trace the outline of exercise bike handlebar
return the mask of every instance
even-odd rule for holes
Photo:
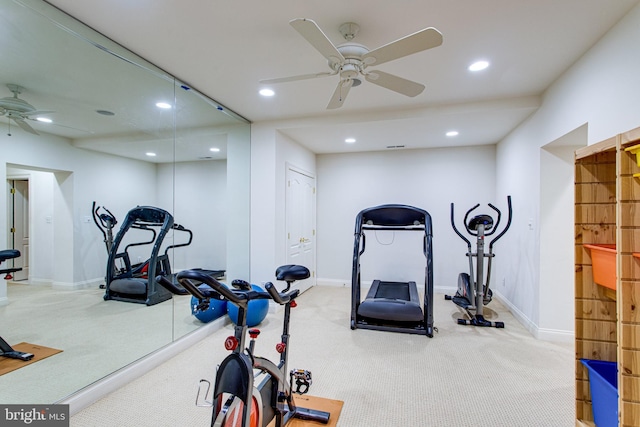
[[[288,303],[297,297],[299,293],[298,289],[285,293],[279,293],[272,283],[267,283],[265,286],[268,292],[253,290],[232,290],[213,277],[198,270],[185,270],[178,273],[176,277],[178,281],[187,291],[198,299],[203,300],[208,298],[221,296],[232,303],[238,305],[246,305],[250,300],[259,299],[272,299],[279,304],[283,305]],[[169,281],[159,276],[158,282],[165,287],[175,293],[172,287],[177,289],[177,287],[169,285]],[[194,282],[204,283],[214,290],[200,289]]]
[[[296,289],[290,292],[286,293],[279,293],[275,287],[270,281],[264,286],[268,292],[273,300],[280,305],[284,305],[288,303],[299,295],[299,289]]]
[[[182,270],[176,277],[178,281],[187,291],[200,300],[211,297],[216,295],[209,291],[200,289],[192,282],[194,281],[206,284],[212,288],[215,292],[234,304],[241,304],[249,299],[245,293],[236,293],[211,276],[196,270]]]

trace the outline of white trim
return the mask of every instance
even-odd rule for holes
[[[92,288],[98,288],[100,284],[104,284],[104,278],[96,278],[98,279],[93,279],[77,282],[61,282],[53,281],[55,282],[50,282],[53,289],[70,290],[74,290]]]
[[[537,339],[545,341],[566,342],[574,342],[575,335],[573,331],[560,330],[540,328],[519,309],[498,292],[494,290],[493,296],[506,306],[515,318]]]

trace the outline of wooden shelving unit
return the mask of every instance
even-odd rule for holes
[[[583,358],[618,362],[618,409],[621,426],[640,426],[640,260],[637,256],[640,251],[640,178],[633,176],[640,173],[635,151],[624,149],[640,143],[640,128],[576,151],[575,166],[575,314],[576,320],[575,337],[576,359],[576,416],[578,420],[593,422],[587,371],[579,361]],[[594,283],[590,252],[583,245],[590,244],[615,244],[617,249],[616,260],[616,289],[612,290]]]

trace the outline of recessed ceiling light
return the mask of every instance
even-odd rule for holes
[[[165,109],[169,109],[171,108],[171,104],[164,102],[157,102],[155,105],[159,108]]]
[[[220,152],[220,149],[215,147],[209,149],[211,150],[209,151],[214,152]]]
[[[473,63],[467,68],[471,71],[478,71],[486,69],[489,65],[488,61],[481,60]]]
[[[458,135],[460,133],[457,131],[448,131],[447,133],[446,131],[446,136],[449,137],[453,137]]]
[[[261,89],[259,92],[261,96],[269,97],[273,96],[276,93],[271,89]]]
[[[354,138],[346,138],[345,141],[347,143],[355,143],[356,141],[356,139]]]
[[[152,152],[151,152],[144,153],[148,156],[151,157],[155,157],[156,155],[156,153]]]
[[[36,120],[40,122],[47,123],[52,123],[52,120],[48,118],[42,117],[37,117]]]

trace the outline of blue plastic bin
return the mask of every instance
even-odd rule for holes
[[[580,360],[587,368],[589,372],[589,379],[594,421],[597,427],[618,427],[618,404],[617,381],[617,363],[605,361],[585,359]]]

